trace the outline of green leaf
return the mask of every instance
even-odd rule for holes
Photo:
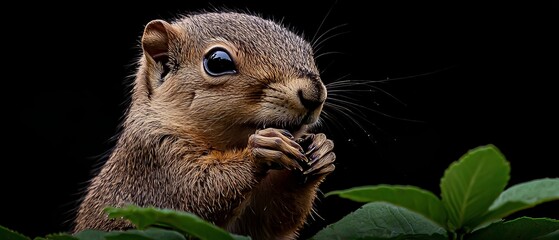
[[[106,235],[106,239],[109,240],[137,240],[135,239],[158,240],[162,239],[169,240],[184,240],[186,239],[184,235],[176,231],[163,229],[159,228],[150,228],[143,230],[131,230],[119,232],[112,232]]]
[[[4,227],[0,225],[0,239],[5,240],[30,240],[30,238],[23,235],[14,231]]]
[[[542,203],[555,200],[559,200],[559,179],[544,178],[546,179],[539,179],[515,185],[502,192],[489,208],[489,212],[475,221],[479,224],[496,219],[503,218],[515,212],[525,209],[530,208]]]
[[[135,206],[130,206],[123,208],[107,208],[106,211],[111,218],[123,217],[131,221],[139,230],[144,229],[149,226],[159,226],[161,225],[171,227],[184,233],[198,238],[202,240],[217,239],[249,239],[248,237],[236,236],[215,225],[204,220],[194,214],[166,209],[149,208],[143,208]]]
[[[352,188],[345,190],[333,191],[326,194],[326,196],[335,195],[355,201],[360,202],[369,202],[382,201],[390,203],[394,205],[400,206],[420,214],[436,222],[441,226],[446,226],[446,212],[440,200],[437,196],[430,192],[414,186],[399,186],[379,185],[377,186],[365,186]]]
[[[474,220],[485,214],[489,207],[504,189],[509,179],[510,166],[498,149],[492,145],[487,145],[470,150],[458,160],[460,161],[452,163],[446,171],[441,181],[441,190],[442,202],[445,207],[448,216],[449,230],[455,230],[463,227],[467,230],[475,229],[476,225]]]
[[[135,230],[135,229],[124,231],[113,231],[107,232],[95,230],[86,230],[76,234],[74,239],[85,240],[158,240],[162,239],[169,240],[185,240],[186,238],[184,235],[176,231],[158,228],[148,228],[144,230]]]
[[[176,231],[169,230],[158,228],[149,228],[145,230],[131,230],[119,232],[112,232],[106,235],[106,240],[134,240],[139,239],[137,240],[143,239],[148,240],[158,240],[162,239],[167,240],[186,240],[185,236]]]
[[[75,237],[81,240],[106,240],[105,235],[108,233],[106,232],[97,230],[87,229],[88,230],[84,230],[73,235]]]
[[[53,240],[77,240],[79,239],[69,234],[65,233],[59,233],[57,234],[51,234],[47,235],[44,239]]]
[[[557,230],[549,234],[542,237],[537,238],[537,240],[555,240],[559,239],[559,230]]]
[[[427,237],[423,239],[446,239],[446,230],[432,221],[426,218],[421,215],[398,206],[383,202],[372,202],[365,205],[353,212],[347,215],[337,222],[329,225],[320,231],[310,239],[317,240],[348,239],[419,239]]]
[[[157,240],[157,239],[137,234],[126,232],[116,232],[114,233],[105,235],[105,239],[108,240]]]
[[[474,232],[465,239],[470,240],[504,239],[536,239],[540,237],[543,237],[559,229],[559,221],[554,219],[544,218],[536,218],[522,217],[510,221],[494,223],[485,228],[480,229]]]

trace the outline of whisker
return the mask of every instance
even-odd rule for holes
[[[327,91],[329,94],[332,93],[339,93],[356,92],[366,92],[370,93],[376,91],[372,89],[331,89]]]
[[[434,70],[429,72],[421,73],[413,75],[398,77],[392,77],[394,78],[387,77],[386,79],[378,80],[366,80],[368,79],[359,80],[355,79],[351,80],[342,80],[345,81],[366,82],[373,83],[381,83],[395,81],[399,80],[403,80],[421,77],[427,76],[439,73],[450,69],[455,67],[455,65],[451,65],[443,68]]]
[[[343,80],[339,80],[328,84],[328,85],[333,86],[339,86],[337,85],[344,86],[363,85],[370,85],[376,83],[380,83],[384,81],[385,80],[364,80],[350,79],[347,79]]]
[[[359,85],[364,85],[372,88],[379,91],[389,97],[401,104],[405,106],[407,106],[407,104],[392,94],[381,88],[377,86],[372,85],[370,82],[361,81],[347,80],[342,80],[344,81],[340,81],[327,84],[326,85],[328,92],[342,91],[344,90],[338,89],[335,88],[351,87]],[[368,90],[358,89],[353,90],[351,89],[347,89],[347,91],[358,91],[365,92]]]
[[[321,40],[311,47],[313,48],[315,52],[320,52],[320,51],[322,48],[324,43],[329,40],[333,38],[341,35],[344,34],[349,33],[347,32],[348,31],[344,32],[337,33]],[[345,25],[339,25],[340,27]]]
[[[328,13],[327,11],[325,16],[324,14],[324,17],[316,29],[313,36],[310,41],[312,46],[312,44],[316,38],[316,37],[326,22],[326,20],[332,11],[333,8],[334,10],[334,5],[333,5],[328,9]]]
[[[349,143],[353,138],[352,134],[350,130],[348,130],[347,125],[342,124],[340,120],[339,122],[334,114],[335,113],[330,113],[329,110],[340,113],[342,117],[349,119],[353,123],[357,125],[360,129],[364,131],[368,138],[374,142],[377,142],[371,138],[371,134],[366,130],[361,125],[357,119],[352,119],[353,117],[349,114],[340,109],[337,109],[333,106],[330,105],[325,107],[325,109],[322,113],[325,120],[331,124],[325,124],[327,132],[334,134],[341,134],[343,138],[347,138]]]
[[[328,123],[322,125],[325,127],[324,132],[330,133],[333,134],[341,134],[343,138],[345,138],[349,136],[349,134],[345,126],[338,121],[337,122],[335,116],[330,113],[327,111],[322,111],[321,114],[321,120]]]
[[[333,54],[343,54],[343,52],[335,51],[329,51],[331,52],[327,52],[321,53],[316,56],[315,55],[315,60],[321,58],[321,57]]]
[[[326,14],[319,25],[310,41],[312,43],[314,43],[317,36],[321,29],[324,25],[324,24],[331,13],[336,3],[336,1],[328,10]]]
[[[334,116],[332,116],[326,111],[322,111],[322,117],[327,120],[344,130],[340,132],[346,133],[346,127],[338,122],[337,120],[336,122]],[[329,131],[330,127],[328,124],[325,124],[326,127]]]
[[[336,62],[335,59],[331,59],[326,66],[326,67],[322,68],[321,67],[320,74],[322,77],[328,69]],[[337,81],[341,79],[345,78],[349,76],[349,74],[346,74],[345,76],[339,77],[334,80],[333,81]],[[322,79],[323,82],[326,86],[326,83],[332,81],[332,80],[329,79],[331,77],[327,77],[329,78],[327,79]],[[323,63],[322,65],[324,65]]]
[[[363,114],[359,109],[362,109],[370,111],[381,115],[387,117],[394,119],[406,121],[415,122],[422,122],[422,121],[410,119],[406,118],[398,117],[382,112],[378,110],[372,109],[374,108],[369,108],[359,104],[345,100],[341,99],[332,98],[328,99],[326,100],[328,100],[340,103],[347,104],[356,108],[356,110],[358,110]]]
[[[365,109],[373,111],[370,109],[369,108],[359,104],[355,103],[356,102],[357,102],[356,99],[349,96],[341,95],[334,95],[336,94],[330,96],[332,97],[326,100],[332,102],[336,102],[344,104],[348,104],[348,106],[352,106],[357,108],[355,109],[361,113],[361,114],[366,115],[359,109]],[[342,98],[348,99],[346,100],[340,99]],[[347,100],[351,100],[351,101],[347,101]],[[354,102],[350,102],[352,101],[356,101]],[[340,98],[335,98],[338,97]]]
[[[322,41],[325,36],[333,31],[338,29],[347,25],[348,24],[339,24],[329,29],[323,33],[317,38],[312,41],[311,40],[311,45],[313,49],[317,49],[315,48],[321,45],[320,44],[324,43],[324,41]]]
[[[341,79],[347,78],[350,74],[345,74],[347,75],[344,75],[336,79],[329,83],[325,83],[325,86],[328,87],[328,85],[336,82],[341,81]]]
[[[329,99],[326,101],[332,102],[332,101],[336,102],[337,101],[340,103],[341,100],[345,100],[352,103],[350,106],[353,104],[358,105],[360,104],[357,103],[360,102],[358,99],[350,96],[337,94],[331,94],[330,99]],[[378,106],[379,105],[377,102],[373,102],[374,104]],[[366,106],[362,105],[361,104],[362,108],[367,108]],[[368,110],[370,110],[369,108]]]
[[[351,109],[341,105],[333,103],[325,103],[325,107],[331,109],[340,113],[346,118],[353,122],[359,129],[365,133],[368,138],[374,142],[376,142],[376,139],[371,139],[373,136],[355,117],[357,117],[375,127],[377,130],[382,131],[376,124],[372,122],[362,115],[356,114],[354,114],[354,113]],[[345,127],[341,126],[344,130],[344,132],[347,132]]]

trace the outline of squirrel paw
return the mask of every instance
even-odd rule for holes
[[[295,141],[293,135],[288,131],[283,129],[267,128],[266,129],[258,130],[248,138],[248,146],[256,159],[271,169],[280,169],[297,170],[303,172],[306,168],[301,167],[307,165],[308,159],[302,147]]]
[[[334,162],[336,157],[333,151],[334,145],[333,140],[327,139],[326,135],[322,133],[316,134],[307,134],[302,138],[297,140],[298,143],[305,148],[305,154],[309,160],[308,165],[303,174],[309,176],[318,176],[327,174],[332,172],[335,168]]]

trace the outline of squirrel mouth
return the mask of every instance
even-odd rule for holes
[[[252,128],[255,130],[270,128],[281,129],[286,130],[290,133],[296,138],[300,137],[308,130],[309,126],[315,123],[316,119],[311,114],[307,114],[302,118],[297,121],[289,122],[278,121],[262,122],[257,123],[253,124],[249,124],[248,128]]]
[[[307,125],[303,123],[297,124],[288,124],[268,123],[261,123],[256,126],[256,129],[274,128],[278,129],[282,129],[286,130],[292,134],[295,138],[299,138],[300,137],[304,134],[307,129]]]
[[[282,125],[270,123],[268,124],[264,123],[259,125],[255,128],[260,129],[270,128],[283,129],[288,131],[291,133],[298,131],[302,128],[302,125]]]

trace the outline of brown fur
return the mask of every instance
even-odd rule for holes
[[[254,16],[237,13],[202,13],[183,17],[172,23],[156,19],[146,26],[142,39],[143,56],[140,60],[129,107],[117,144],[99,174],[93,179],[77,214],[75,232],[87,229],[115,230],[132,227],[127,221],[109,219],[103,211],[106,206],[120,206],[131,204],[181,210],[191,212],[232,232],[250,236],[254,239],[294,239],[311,213],[318,186],[327,174],[334,170],[333,143],[322,134],[306,134],[307,129],[316,124],[326,96],[326,91],[314,62],[312,48],[302,38],[273,22]],[[205,53],[217,45],[231,53],[238,73],[214,77],[205,73],[202,63]],[[305,149],[294,141],[310,138],[318,150]],[[303,98],[321,104],[315,108],[304,107]],[[164,63],[170,68],[169,74],[162,76]],[[271,169],[272,163],[280,163],[281,169]],[[282,133],[283,129],[290,131],[294,137]],[[309,160],[307,165],[301,159]]]

